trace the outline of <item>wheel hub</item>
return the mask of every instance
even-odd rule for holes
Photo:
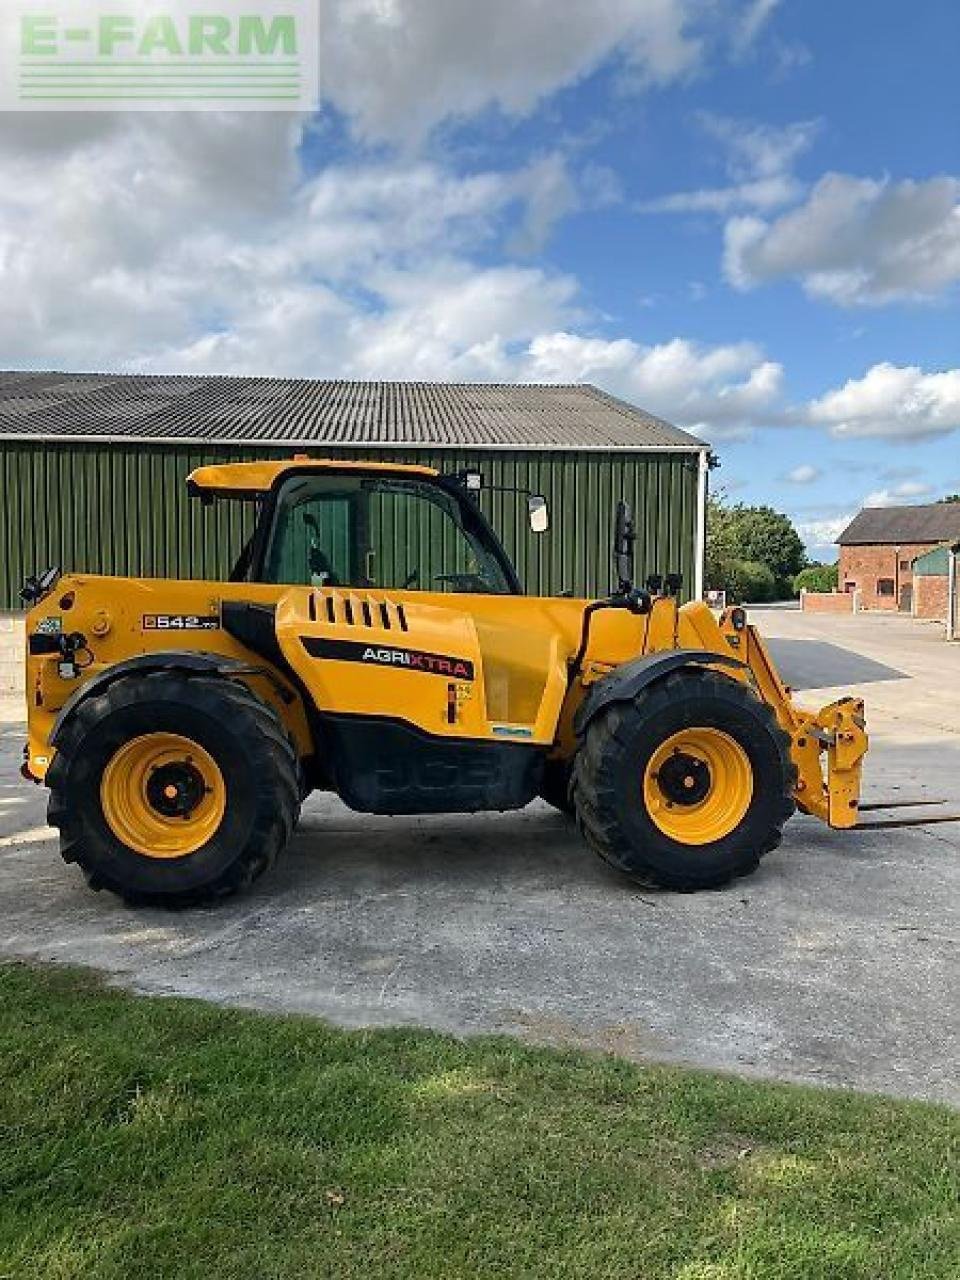
[[[175,762],[154,768],[147,779],[145,791],[148,802],[159,814],[169,818],[188,818],[197,808],[208,791],[203,776],[190,760]]]
[[[669,803],[685,806],[697,805],[706,798],[712,785],[709,765],[705,761],[678,749],[660,767],[656,776],[659,789]]]
[[[707,846],[728,836],[744,818],[751,804],[754,792],[752,764],[743,746],[729,734],[713,726],[692,726],[668,736],[651,755],[645,767],[642,783],[643,802],[647,815],[660,832],[678,843],[693,846]]]
[[[150,858],[171,859],[184,857],[202,848],[217,832],[226,814],[227,796],[223,775],[214,757],[200,744],[180,734],[154,732],[126,741],[108,762],[101,777],[100,798],[103,817],[115,837],[130,849]]]

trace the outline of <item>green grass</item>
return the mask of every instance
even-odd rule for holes
[[[642,1280],[819,1280],[954,1280],[960,1272],[960,1117],[945,1109],[848,1094],[748,1083],[698,1072],[635,1066],[615,1059],[531,1049],[503,1039],[459,1041],[419,1031],[344,1032],[307,1019],[261,1016],[184,1001],[136,998],[106,990],[87,974],[0,968],[0,1276],[26,1280],[32,1277],[300,1278],[612,1277]]]

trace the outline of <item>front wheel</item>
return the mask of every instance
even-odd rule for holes
[[[51,790],[48,820],[60,829],[62,857],[82,867],[92,888],[109,890],[136,904],[187,905],[217,900],[244,888],[268,868],[288,841],[299,813],[300,791],[297,756],[276,714],[245,686],[218,677],[188,677],[173,670],[122,677],[81,703],[66,725],[47,779]]]
[[[579,826],[586,840],[599,856],[644,886],[686,891],[714,888],[755,870],[762,856],[779,845],[784,824],[794,811],[795,770],[790,757],[790,737],[779,727],[773,712],[748,686],[709,669],[692,669],[671,675],[642,691],[633,701],[606,707],[588,727],[575,763],[573,794]]]

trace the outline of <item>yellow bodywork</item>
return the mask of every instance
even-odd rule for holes
[[[721,632],[747,666],[758,693],[774,710],[781,728],[791,737],[791,753],[798,775],[794,794],[799,807],[837,828],[846,829],[857,825],[862,763],[870,742],[865,730],[864,703],[857,698],[843,698],[815,712],[799,708],[794,704],[790,692],[781,680],[760,635],[752,625],[738,632],[733,628],[729,611],[721,621]]]
[[[366,473],[388,472],[423,477],[435,477],[439,474],[435,469],[419,465],[371,462],[355,460],[327,460],[297,457],[280,461],[272,460],[210,465],[195,469],[187,478],[188,488],[194,493],[225,497],[266,493],[279,478],[301,471],[314,473],[320,470]]]
[[[733,678],[752,683],[791,739],[798,805],[837,828],[856,825],[861,761],[867,747],[862,703],[847,698],[814,713],[797,708],[783,685],[758,634],[730,610],[719,622],[701,601],[679,607],[672,597],[655,597],[649,615],[607,608],[594,612],[581,668],[571,681],[571,663],[580,646],[588,600],[173,580],[128,579],[74,575],[65,577],[27,615],[27,634],[81,633],[85,640],[82,671],[67,679],[55,654],[27,656],[28,770],[38,781],[46,775],[55,751],[50,738],[58,713],[82,683],[128,658],[174,650],[196,650],[245,663],[240,678],[276,709],[303,759],[316,753],[302,689],[320,710],[347,715],[391,715],[437,738],[523,742],[548,748],[553,759],[569,759],[576,747],[573,718],[588,688],[618,666],[642,655],[678,649],[703,650],[743,662],[746,667],[717,666]],[[299,684],[239,643],[219,625],[222,605],[230,600],[275,606],[276,641]],[[404,666],[312,661],[304,644],[360,643],[390,656],[399,645],[456,659],[444,678]],[[191,477],[195,487],[213,492],[251,493],[269,487],[290,462],[203,467]],[[713,742],[702,744],[736,783],[738,760]]]

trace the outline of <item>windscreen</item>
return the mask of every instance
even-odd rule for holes
[[[437,485],[399,477],[293,476],[281,488],[264,562],[263,580],[273,583],[495,594],[508,594],[512,589],[500,559],[477,531],[465,526],[459,502]]]

